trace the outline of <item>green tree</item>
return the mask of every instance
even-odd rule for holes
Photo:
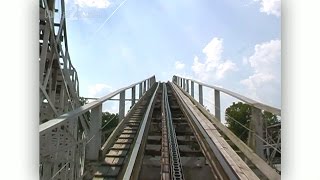
[[[263,118],[264,122],[266,122],[268,127],[269,126],[276,124],[281,122],[280,121],[277,116],[269,112],[265,111],[263,113]]]
[[[248,136],[249,131],[245,128],[243,127],[244,125],[247,129],[251,120],[251,106],[247,104],[241,102],[235,103],[234,101],[231,106],[226,109],[226,116],[225,118],[227,123],[227,127],[238,137],[245,142],[247,142]],[[267,123],[265,124],[268,126],[279,123],[280,121],[277,116],[269,112],[263,111],[262,114],[263,121]],[[243,126],[241,126],[239,123],[241,123]]]
[[[233,104],[229,107],[226,110],[226,115],[225,119],[227,123],[227,127],[238,137],[243,141],[246,142],[248,137],[248,130],[239,124],[240,123],[246,127],[249,127],[250,118],[251,110],[251,106],[248,105],[241,102],[235,103],[234,101]]]
[[[102,115],[102,127],[104,127],[108,129],[115,127],[118,125],[119,118],[118,114],[115,114],[107,112],[103,112]]]

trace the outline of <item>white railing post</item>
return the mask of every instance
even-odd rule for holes
[[[191,79],[191,95],[194,99],[194,83]]]
[[[220,106],[221,108],[220,101],[220,91],[219,91],[215,89],[214,91],[215,105],[215,116],[221,123],[221,111]]]
[[[99,105],[91,110],[90,121],[91,119],[91,125],[89,133],[89,139],[92,138],[88,144],[86,146],[86,159],[91,160],[98,160],[99,158],[99,151],[101,147],[101,130],[100,130],[102,123],[102,105]]]
[[[139,100],[142,96],[142,83],[143,82],[139,83]]]
[[[131,101],[131,107],[135,104],[135,100],[136,90],[135,92],[136,86],[135,86],[133,87],[132,88],[132,93],[131,91],[132,96]]]
[[[264,144],[262,140],[257,137],[258,136],[260,136],[262,138],[264,137],[263,132],[263,122],[262,111],[259,109],[255,107],[251,106],[251,119],[250,123],[249,128],[253,130],[255,132],[249,132],[248,142],[248,146],[258,155],[263,159],[265,159],[264,150]]]
[[[120,121],[124,118],[125,112],[125,90],[124,90],[120,92],[119,107],[119,121]]]
[[[203,90],[202,85],[199,84],[199,102],[203,107]]]
[[[189,94],[189,80],[186,80],[186,90]]]

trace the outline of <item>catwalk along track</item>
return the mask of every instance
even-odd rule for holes
[[[91,163],[84,179],[92,179],[96,180],[109,179],[137,179],[142,180],[157,179],[166,180],[173,179],[186,180],[199,179],[204,180],[219,179],[259,179],[258,177],[232,148],[209,119],[199,111],[175,84],[169,82],[163,83],[158,82],[143,96],[141,100],[134,105],[123,120],[119,124],[103,145],[101,149],[100,161]]]

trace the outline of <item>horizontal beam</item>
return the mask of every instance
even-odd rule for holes
[[[261,103],[254,100],[246,97],[239,94],[223,88],[207,84],[192,79],[186,78],[181,78],[183,79],[189,80],[203,86],[217,90],[229,95],[240,100],[257,108],[263,110],[270,112],[276,115],[281,115],[281,110],[277,108]],[[174,76],[177,77],[179,76]],[[182,77],[178,77],[180,78]]]

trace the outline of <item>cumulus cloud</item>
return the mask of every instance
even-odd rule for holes
[[[233,71],[237,70],[235,63],[234,63],[230,60],[223,60],[222,58],[223,46],[223,39],[215,37],[210,41],[202,51],[205,55],[206,59],[202,63],[198,56],[195,56],[194,61],[192,67],[192,71],[195,73],[196,77],[202,81],[207,81],[212,78],[215,79],[222,79],[228,71]]]
[[[175,68],[176,70],[180,70],[184,69],[185,65],[185,64],[179,61],[176,61],[175,64]]]
[[[281,15],[281,1],[279,0],[256,0],[254,1],[260,2],[260,12],[263,12],[268,14],[269,15],[274,15],[278,17]]]
[[[109,7],[111,3],[107,0],[75,0],[75,4],[79,5],[81,7],[88,7],[103,8],[107,8]]]
[[[248,90],[250,96],[255,99],[269,103],[275,105],[279,105],[281,93],[281,40],[273,40],[255,45],[255,53],[246,60],[253,69],[254,73],[247,78],[240,81],[240,83],[246,86]],[[278,98],[279,102],[276,102]]]
[[[96,85],[89,86],[88,90],[89,92],[88,96],[91,98],[93,98],[98,97],[98,98],[108,94],[108,93],[112,92],[112,87],[108,85],[104,84],[94,84]]]

